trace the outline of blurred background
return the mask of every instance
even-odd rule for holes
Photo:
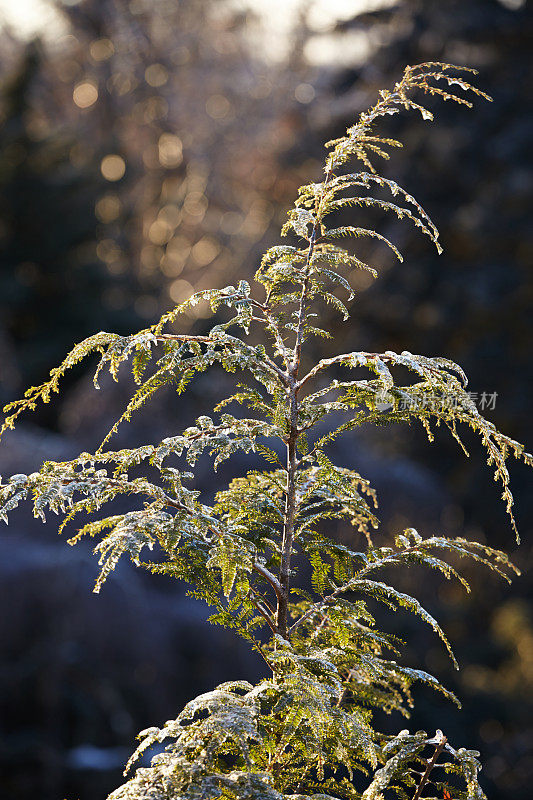
[[[533,7],[525,0],[16,0],[0,0],[0,401],[7,402],[46,377],[76,341],[102,328],[126,334],[154,322],[160,314],[195,291],[252,276],[265,249],[278,241],[279,228],[300,184],[319,177],[325,140],[335,137],[412,63],[439,59],[478,68],[477,83],[495,102],[476,101],[475,111],[438,103],[433,127],[413,115],[385,120],[381,130],[406,142],[383,169],[418,198],[437,223],[445,251],[441,257],[407,225],[377,216],[368,218],[401,247],[407,260],[396,267],[381,246],[361,253],[381,267],[379,280],[370,285],[364,272],[351,275],[357,294],[348,325],[331,316],[336,350],[364,348],[446,355],[466,368],[473,392],[497,395],[486,415],[504,432],[532,447],[532,267]],[[56,535],[54,521],[43,526],[21,511],[0,535],[0,794],[8,800],[97,800],[117,786],[138,730],[173,717],[190,697],[228,678],[259,678],[262,667],[232,635],[206,626],[207,610],[186,597],[184,588],[122,565],[98,596],[91,594],[97,567],[88,547],[69,548]],[[484,764],[484,786],[491,800],[530,800],[533,777],[533,612],[531,604],[532,497],[525,468],[512,468],[512,484],[523,543],[518,549],[480,445],[464,434],[472,455],[468,461],[445,435],[430,446],[417,429],[366,430],[339,443],[335,456],[371,479],[381,499],[382,540],[409,524],[426,534],[466,535],[510,551],[524,573],[511,588],[473,568],[471,595],[430,575],[416,576],[417,593],[453,640],[462,670],[455,674],[436,639],[403,616],[382,623],[407,640],[406,663],[431,670],[463,699],[463,712],[420,689],[413,718],[385,720],[390,729],[443,729],[454,745],[479,748]],[[94,393],[87,366],[70,374],[60,398],[21,423],[0,447],[0,473],[31,472],[46,458],[61,460],[95,447],[124,406],[130,387],[127,380]],[[152,442],[186,426],[228,388],[228,377],[214,372],[201,376],[182,399],[165,393],[117,435],[116,447]],[[213,482],[208,462],[200,462],[197,485],[207,496],[253,462],[237,455]],[[180,330],[205,330],[209,312],[201,305],[179,323]],[[316,346],[316,357],[330,352],[328,342]],[[415,579],[401,577],[407,590]]]

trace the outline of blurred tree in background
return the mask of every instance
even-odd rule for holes
[[[317,178],[324,139],[338,135],[382,85],[390,85],[406,64],[439,59],[479,68],[479,85],[495,98],[466,120],[455,108],[440,108],[439,127],[429,137],[416,122],[388,121],[391,136],[401,129],[407,151],[393,170],[400,183],[420,197],[439,225],[445,252],[439,259],[401,224],[378,224],[411,257],[395,270],[384,249],[366,254],[382,267],[380,280],[371,288],[358,273],[358,305],[349,329],[337,327],[335,337],[360,347],[444,354],[466,366],[474,393],[499,393],[489,417],[514,438],[531,444],[530,412],[533,230],[529,221],[533,183],[529,142],[533,134],[533,8],[521,0],[389,0],[282,4],[265,23],[266,3],[211,0],[83,0],[56,4],[63,27],[29,44],[3,33],[0,150],[0,396],[7,401],[25,386],[39,382],[76,340],[99,328],[128,332],[154,320],[158,313],[199,289],[223,285],[254,273],[259,256],[274,240],[298,185]],[[43,797],[98,797],[118,782],[111,754],[156,713],[172,717],[185,696],[198,692],[190,673],[206,688],[226,676],[212,673],[205,647],[180,629],[183,645],[172,642],[174,627],[149,645],[155,654],[150,662],[102,646],[102,659],[74,642],[74,618],[59,631],[55,596],[32,618],[27,571],[5,583],[10,605],[24,609],[26,638],[8,639],[6,685],[10,688],[0,760],[12,798]],[[526,576],[514,583],[512,601],[499,584],[491,585],[491,607],[433,583],[422,600],[439,613],[459,646],[462,684],[455,687],[467,706],[459,720],[452,709],[438,708],[449,729],[468,723],[467,739],[484,751],[486,790],[494,800],[527,800],[533,778],[533,617],[530,604],[531,580]],[[465,531],[498,546],[507,532],[497,492],[477,461],[467,465],[442,439],[437,462],[414,434],[388,428],[382,437],[361,437],[356,450],[345,455],[371,469],[427,480],[428,504],[437,509],[430,519],[451,535]],[[59,432],[57,451],[68,453],[69,441],[106,428],[105,409],[87,391],[87,380],[79,373],[58,416],[42,412],[38,423]],[[530,564],[532,501],[521,469],[512,476],[523,543],[515,558],[524,567]],[[21,451],[38,463],[38,437],[28,428],[27,440],[18,439],[0,470],[23,471]],[[89,772],[66,750],[87,742],[106,742],[110,765],[94,757]],[[396,507],[386,510],[391,529],[401,528],[405,488]],[[42,654],[53,652],[57,669],[43,679]],[[29,741],[47,755],[28,768]],[[164,427],[176,405],[143,424]],[[427,647],[430,670],[441,670],[438,652]],[[195,402],[218,388],[199,381]],[[423,645],[414,629],[403,631],[415,649]],[[56,765],[43,783],[44,766],[53,750]],[[202,307],[186,323],[201,331]],[[139,719],[125,721],[123,709],[137,706]],[[433,698],[417,704],[431,717]],[[165,599],[142,595],[145,607]],[[466,622],[455,630],[458,605]],[[90,612],[77,611],[91,631]],[[199,409],[179,406],[184,419]],[[397,174],[399,162],[409,166],[409,174]],[[422,713],[412,725],[429,726]],[[90,582],[84,566],[82,594]],[[412,472],[416,460],[426,471]],[[442,664],[442,680],[452,682]]]
[[[279,227],[284,204],[299,181],[278,164],[278,154],[292,138],[291,109],[298,69],[289,71],[250,57],[245,41],[246,15],[221,9],[210,0],[127,4],[87,0],[59,7],[68,20],[68,32],[52,44],[31,43],[23,56],[21,44],[4,64],[3,135],[4,238],[2,278],[6,282],[2,326],[15,345],[25,384],[63,354],[66,345],[85,333],[85,317],[103,322],[114,318],[128,330],[199,288],[222,284],[230,275],[252,270],[270,226]],[[64,315],[64,325],[51,324],[48,315]],[[51,283],[53,274],[60,289],[61,304]]]
[[[42,74],[46,67],[46,55],[35,42],[29,46],[14,72],[4,84],[2,96],[2,127],[0,133],[1,246],[0,265],[0,312],[3,331],[15,345],[17,369],[24,377],[46,375],[54,358],[61,357],[66,343],[78,330],[88,332],[95,319],[105,328],[114,318],[123,329],[133,321],[133,314],[113,313],[101,303],[107,292],[117,291],[118,278],[112,275],[97,258],[94,240],[94,208],[104,180],[87,162],[78,163],[71,158],[76,139],[64,124],[54,124],[52,117],[55,103],[41,112],[39,95],[46,89]],[[4,389],[13,387],[17,374],[13,367],[6,372]],[[131,280],[130,295],[135,294],[135,283]]]

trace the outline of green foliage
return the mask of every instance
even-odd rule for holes
[[[412,528],[399,532],[393,546],[376,546],[371,535],[379,527],[375,491],[356,471],[335,465],[325,450],[336,437],[362,425],[420,421],[432,441],[431,424],[446,426],[460,444],[459,423],[479,433],[515,529],[507,463],[509,455],[533,463],[521,445],[504,435],[479,413],[466,390],[467,379],[460,367],[447,359],[413,354],[350,352],[323,359],[302,375],[301,351],[308,336],[329,334],[314,324],[321,301],[331,304],[346,318],[350,311],[337,292],[353,293],[342,269],[376,270],[336,243],[343,238],[375,237],[402,258],[394,245],[374,230],[334,222],[338,209],[376,206],[414,224],[440,249],[437,230],[418,202],[394,182],[377,175],[371,160],[400,144],[373,133],[377,119],[413,107],[429,120],[432,114],[410,97],[415,90],[470,105],[462,95],[452,94],[449,87],[486,96],[456,75],[460,68],[432,63],[407,68],[402,79],[341,138],[329,143],[323,182],[303,186],[282,232],[295,234],[298,243],[270,248],[255,275],[263,289],[258,300],[246,283],[196,294],[148,329],[127,337],[102,332],[77,345],[46,382],[7,407],[3,430],[12,427],[19,415],[58,391],[63,373],[91,353],[99,354],[94,383],[104,368],[117,381],[120,366],[129,362],[137,388],[124,413],[97,450],[67,462],[47,462],[33,475],[15,475],[0,485],[0,512],[4,519],[22,500],[31,500],[36,517],[51,511],[65,515],[61,529],[80,513],[90,518],[69,540],[72,545],[85,536],[94,536],[101,569],[94,591],[98,591],[124,554],[143,568],[187,581],[192,596],[205,599],[215,610],[211,621],[235,629],[261,654],[272,675],[257,685],[228,683],[190,702],[175,720],[140,733],[141,742],[127,769],[151,746],[172,740],[111,797],[135,800],[165,798],[263,798],[267,800],[345,798],[418,800],[430,783],[439,798],[448,789],[459,800],[485,797],[478,783],[477,753],[452,747],[439,730],[434,737],[402,731],[395,738],[379,733],[373,711],[410,715],[412,684],[419,681],[459,702],[433,675],[396,663],[403,642],[378,630],[368,599],[415,614],[432,627],[455,662],[452,649],[441,627],[416,599],[389,584],[389,568],[427,567],[470,588],[457,567],[461,558],[471,559],[507,578],[516,570],[503,553],[481,543],[437,535],[424,539]],[[180,394],[196,374],[216,365],[249,378],[213,410],[218,418],[200,417],[195,425],[154,445],[115,451],[106,448],[114,431],[163,386],[172,384]],[[239,449],[263,457],[266,468],[235,477],[207,506],[188,482],[199,455],[209,453],[215,468]],[[200,300],[208,300],[214,314],[224,306],[229,319],[215,323],[207,335],[169,333],[167,325]],[[126,493],[138,499],[132,511],[104,516],[104,506]],[[337,542],[330,533],[339,519],[353,527],[353,546]],[[294,553],[309,565],[310,587],[295,585]],[[365,172],[342,173],[343,164],[352,159],[363,161]],[[251,344],[247,337],[252,327],[266,331],[265,344]],[[235,416],[222,410],[232,403],[252,411],[252,417]],[[359,192],[389,191],[402,205]],[[341,375],[363,369],[364,376],[340,380]],[[414,381],[403,386],[395,375],[411,374]],[[155,478],[128,476],[144,469]],[[157,561],[140,561],[155,548]]]

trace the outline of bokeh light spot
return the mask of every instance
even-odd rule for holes
[[[111,154],[104,157],[101,162],[101,172],[104,178],[109,181],[118,181],[125,175],[126,165],[124,159],[120,156],[115,154]]]
[[[206,102],[206,113],[213,119],[222,119],[228,116],[231,109],[231,105],[228,99],[224,95],[218,94],[213,94]]]
[[[207,209],[208,203],[207,198],[200,192],[195,192],[193,191],[188,194],[184,202],[184,208],[187,213],[193,216],[203,217]]]
[[[161,135],[158,142],[159,161],[162,167],[169,168],[174,168],[180,165],[183,159],[182,146],[181,140],[177,135],[166,133]]]
[[[115,241],[111,239],[104,239],[97,243],[96,251],[97,257],[105,263],[110,264],[119,260],[122,254],[122,251]]]
[[[307,83],[300,83],[295,89],[294,96],[297,101],[302,104],[308,104],[314,99],[315,95],[315,89],[311,84]]]
[[[177,279],[171,283],[168,290],[170,297],[174,302],[179,303],[183,302],[193,294],[194,290],[193,286],[187,281],[183,279]]]
[[[219,226],[221,231],[229,235],[233,235],[239,232],[243,224],[243,216],[238,212],[231,211],[223,214]]]
[[[148,123],[161,119],[167,116],[169,109],[169,105],[165,98],[159,96],[149,98],[144,107],[144,120]]]
[[[181,211],[177,205],[169,204],[162,207],[158,213],[158,219],[161,219],[174,229],[178,226],[181,219]]]
[[[96,102],[98,98],[98,89],[93,83],[85,81],[76,85],[73,91],[73,99],[75,104],[80,108],[88,108]]]
[[[98,200],[95,205],[95,214],[98,220],[107,224],[117,219],[121,210],[121,202],[117,195],[111,194],[107,194]]]
[[[155,63],[148,66],[145,71],[145,79],[148,84],[153,87],[159,87],[164,85],[168,80],[168,70],[161,64]]]
[[[214,260],[220,251],[219,245],[213,240],[208,237],[203,237],[192,247],[192,255],[197,266],[206,266]]]
[[[113,42],[107,38],[101,38],[91,42],[89,49],[90,50],[90,54],[94,61],[100,62],[109,59],[114,54],[115,50]]]
[[[518,10],[522,8],[525,4],[525,0],[499,0],[500,4],[511,10]]]
[[[153,244],[160,245],[166,244],[170,239],[173,232],[172,228],[168,224],[168,223],[161,219],[158,219],[154,222],[153,222],[149,229],[148,237]]]

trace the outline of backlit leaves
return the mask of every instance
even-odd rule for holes
[[[352,351],[322,359],[301,375],[301,350],[308,336],[330,336],[322,320],[325,303],[347,318],[353,293],[348,277],[355,268],[378,274],[356,254],[360,238],[371,238],[403,260],[394,242],[359,221],[369,207],[414,224],[440,250],[437,228],[417,200],[395,182],[376,173],[374,162],[402,144],[375,132],[376,122],[403,109],[418,111],[428,121],[433,115],[412,95],[417,93],[471,105],[461,92],[489,98],[459,76],[466,68],[429,63],[406,68],[402,79],[338,139],[328,144],[323,180],[303,186],[282,230],[294,243],[270,247],[254,276],[261,287],[259,298],[247,282],[197,293],[164,315],[156,325],[128,337],[102,332],[78,344],[43,385],[29,389],[23,398],[8,405],[1,432],[12,427],[20,414],[50,400],[65,373],[86,357],[97,356],[94,384],[105,371],[116,381],[129,368],[136,387],[127,407],[97,450],[66,462],[46,461],[38,472],[0,479],[0,515],[4,520],[24,500],[42,520],[50,512],[64,516],[60,528],[76,523],[70,544],[92,537],[100,568],[96,592],[125,556],[135,565],[186,582],[191,596],[205,601],[215,610],[210,620],[240,633],[263,659],[272,676],[253,686],[245,682],[226,683],[190,702],[176,719],[143,732],[128,768],[153,747],[161,750],[111,797],[115,800],[399,800],[423,796],[425,776],[439,766],[439,779],[430,778],[440,798],[447,790],[446,773],[459,780],[453,796],[459,800],[482,800],[476,752],[453,748],[439,730],[431,739],[423,732],[387,737],[375,728],[374,709],[410,716],[413,683],[423,682],[456,703],[457,699],[432,674],[397,663],[403,642],[379,629],[371,612],[372,601],[415,614],[437,633],[453,658],[450,644],[437,621],[416,598],[394,587],[389,568],[425,568],[470,589],[459,563],[466,557],[508,579],[515,569],[504,553],[463,538],[423,537],[411,528],[398,532],[393,544],[375,545],[377,496],[368,481],[355,470],[336,465],[327,447],[339,436],[366,424],[381,425],[419,420],[432,440],[432,424],[446,426],[462,447],[458,425],[467,425],[480,436],[515,528],[507,464],[510,456],[533,463],[521,444],[504,435],[480,414],[468,393],[466,377],[460,367],[447,359],[409,353]],[[165,386],[182,394],[196,376],[214,367],[236,376],[236,390],[185,430],[171,431],[161,442],[116,451],[107,449],[111,434]],[[202,455],[211,457],[213,470],[238,452],[256,458],[259,465],[220,488],[212,502],[205,504],[190,472]],[[174,322],[200,302],[208,304],[215,320],[205,335],[179,334]],[[340,542],[335,535],[337,525],[351,526],[353,535]],[[353,160],[363,163],[362,172],[344,166]],[[355,789],[354,775],[366,788]]]

